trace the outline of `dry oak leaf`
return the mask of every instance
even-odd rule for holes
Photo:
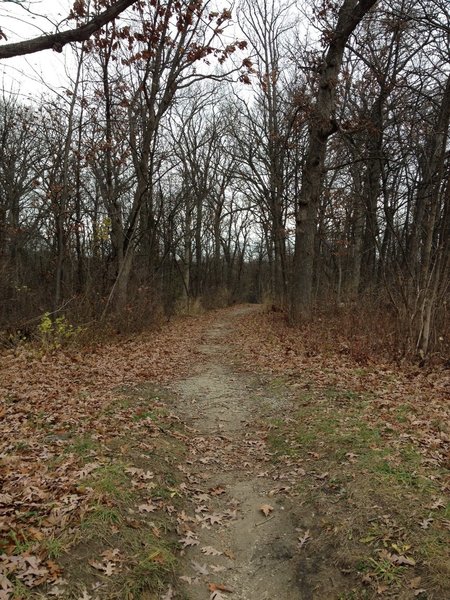
[[[440,508],[444,508],[445,506],[445,502],[443,498],[437,498],[433,499],[436,500],[427,508],[430,508],[432,510],[437,510]]]
[[[215,549],[214,547],[210,546],[206,546],[201,548],[201,552],[207,555],[212,556],[218,556],[223,554],[222,552]]]
[[[221,486],[216,486],[218,487],[210,488],[209,492],[213,495],[217,495],[215,496],[221,495],[225,493],[225,489]]]
[[[181,538],[179,541],[183,546],[184,548],[199,545],[199,540],[193,537],[193,534],[188,533],[185,538]]]
[[[301,549],[303,548],[308,541],[310,541],[311,537],[310,532],[309,530],[306,530],[304,534],[298,538],[298,548]]]
[[[88,561],[90,566],[91,566],[97,570],[102,571],[106,576],[110,576],[113,574],[114,570],[114,564],[109,561],[105,564],[97,561],[91,560],[89,561]]]
[[[424,519],[419,523],[419,524],[422,529],[428,529],[433,522],[435,520],[431,517]]]
[[[174,597],[174,591],[171,585],[169,585],[169,587],[166,593],[162,596],[161,600],[172,600]]]
[[[217,573],[222,572],[226,570],[226,567],[221,565],[210,565],[211,570],[215,573]]]
[[[259,509],[266,517],[274,510],[272,506],[268,504],[262,504],[259,508]]]
[[[217,514],[207,514],[203,519],[204,522],[209,522],[211,526],[212,525],[217,524],[222,524],[223,515]]]
[[[145,512],[150,513],[155,511],[158,510],[158,507],[150,503],[146,503],[148,504],[140,504],[138,508],[139,512]]]
[[[101,556],[105,558],[106,560],[111,561],[120,561],[121,559],[119,555],[120,555],[120,550],[117,548],[112,549],[110,548],[101,553]]]
[[[1,573],[0,574],[0,594],[3,593],[5,594],[5,598],[8,598],[7,594],[12,593],[13,589],[12,583],[10,581],[6,576]]]
[[[204,503],[202,502],[207,502],[211,499],[209,495],[205,493],[202,493],[197,495],[193,498],[195,502],[199,502]]]
[[[191,585],[193,581],[192,577],[186,576],[187,575],[183,575],[179,577],[179,579],[184,581],[190,585]]]

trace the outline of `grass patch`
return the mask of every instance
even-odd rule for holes
[[[73,453],[83,458],[87,457],[97,450],[99,445],[98,441],[94,439],[91,436],[88,435],[76,437],[72,440],[71,444],[67,446],[66,451],[68,453]]]
[[[45,552],[48,557],[53,560],[60,558],[66,550],[67,546],[61,538],[51,537],[43,540],[41,545]]]
[[[105,505],[97,504],[90,510],[86,517],[82,522],[82,527],[84,530],[97,529],[112,525],[120,524],[123,517],[119,509]]]
[[[446,507],[440,507],[439,514],[430,512],[430,498],[442,497],[438,481],[443,481],[443,472],[425,463],[417,446],[397,434],[395,423],[409,423],[410,407],[403,403],[391,409],[388,423],[377,417],[378,406],[371,395],[330,388],[315,392],[298,395],[293,418],[272,420],[267,442],[275,460],[288,462],[293,455],[299,458],[306,475],[299,481],[296,493],[303,508],[314,506],[315,522],[330,523],[328,539],[323,549],[316,543],[317,557],[309,557],[313,563],[329,551],[330,546],[336,547],[336,557],[327,560],[339,562],[345,556],[345,572],[349,574],[348,591],[338,596],[343,600],[373,598],[383,589],[392,597],[405,600],[414,596],[414,590],[408,582],[420,579],[420,586],[439,597],[444,597],[450,580],[447,556],[445,522]],[[320,537],[320,530],[311,529],[311,536]],[[403,553],[411,564],[402,564]]]
[[[177,563],[175,553],[176,549],[174,544],[166,543],[145,531],[143,535],[130,535],[127,540],[133,559],[128,573],[121,579],[117,583],[124,598],[140,598],[144,592],[158,593],[164,592],[167,587],[167,580],[173,577]]]
[[[171,421],[169,413],[154,388],[145,386],[128,391],[122,389],[120,398],[111,402],[98,419],[115,419],[122,424],[115,430],[109,430],[107,435],[97,436],[95,431],[76,436],[76,430],[72,431],[65,448],[64,459],[70,454],[74,465],[98,465],[77,483],[77,492],[90,500],[81,513],[78,523],[71,521],[70,540],[66,531],[39,541],[12,540],[19,554],[32,550],[38,545],[41,555],[59,564],[64,569],[64,598],[80,598],[85,594],[110,600],[148,600],[160,598],[167,592],[169,582],[173,583],[178,539],[171,513],[164,510],[166,505],[179,506],[183,503],[183,492],[175,465],[183,460],[184,446],[182,442],[164,431],[182,426]],[[30,598],[50,597],[51,584],[32,591]],[[140,510],[140,505],[155,504],[158,510],[150,514]],[[148,419],[162,425],[156,435],[148,423]],[[18,593],[17,598],[29,598],[24,594]]]
[[[134,495],[130,491],[130,479],[125,472],[126,465],[121,462],[115,462],[96,469],[90,477],[84,481],[84,485],[92,488],[99,493],[108,495],[114,499],[126,502],[131,500]]]

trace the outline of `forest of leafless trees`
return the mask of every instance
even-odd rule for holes
[[[0,325],[2,339],[34,329],[43,314],[64,315],[74,324],[112,320],[135,327],[201,304],[208,309],[236,301],[265,302],[282,311],[293,324],[313,318],[318,307],[338,311],[345,307],[387,317],[387,322],[398,334],[398,351],[421,358],[445,347],[448,332],[450,196],[450,7],[447,0],[298,0],[242,0],[230,10],[207,0],[148,0],[123,3],[132,6],[81,42],[64,48],[74,54],[70,85],[27,103],[5,89],[0,99]],[[75,29],[115,2],[74,2],[71,25]]]

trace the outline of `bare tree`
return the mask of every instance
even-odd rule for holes
[[[337,124],[334,117],[336,88],[346,46],[351,35],[370,9],[376,4],[376,0],[344,0],[340,8],[336,24],[332,32],[327,32],[328,47],[323,59],[317,69],[318,73],[315,104],[310,118],[309,133],[309,143],[302,171],[302,183],[298,201],[292,290],[292,315],[295,321],[310,317],[312,308],[313,274],[315,242],[316,214],[322,188],[327,143],[330,136],[337,131]]]

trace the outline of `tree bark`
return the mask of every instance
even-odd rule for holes
[[[344,0],[340,10],[334,34],[320,68],[317,97],[309,127],[309,143],[302,172],[302,184],[297,206],[293,277],[291,314],[294,322],[310,318],[312,306],[315,228],[316,215],[322,186],[327,143],[328,139],[338,129],[333,117],[335,105],[335,91],[346,45],[350,36],[366,14],[375,4],[377,0]]]

